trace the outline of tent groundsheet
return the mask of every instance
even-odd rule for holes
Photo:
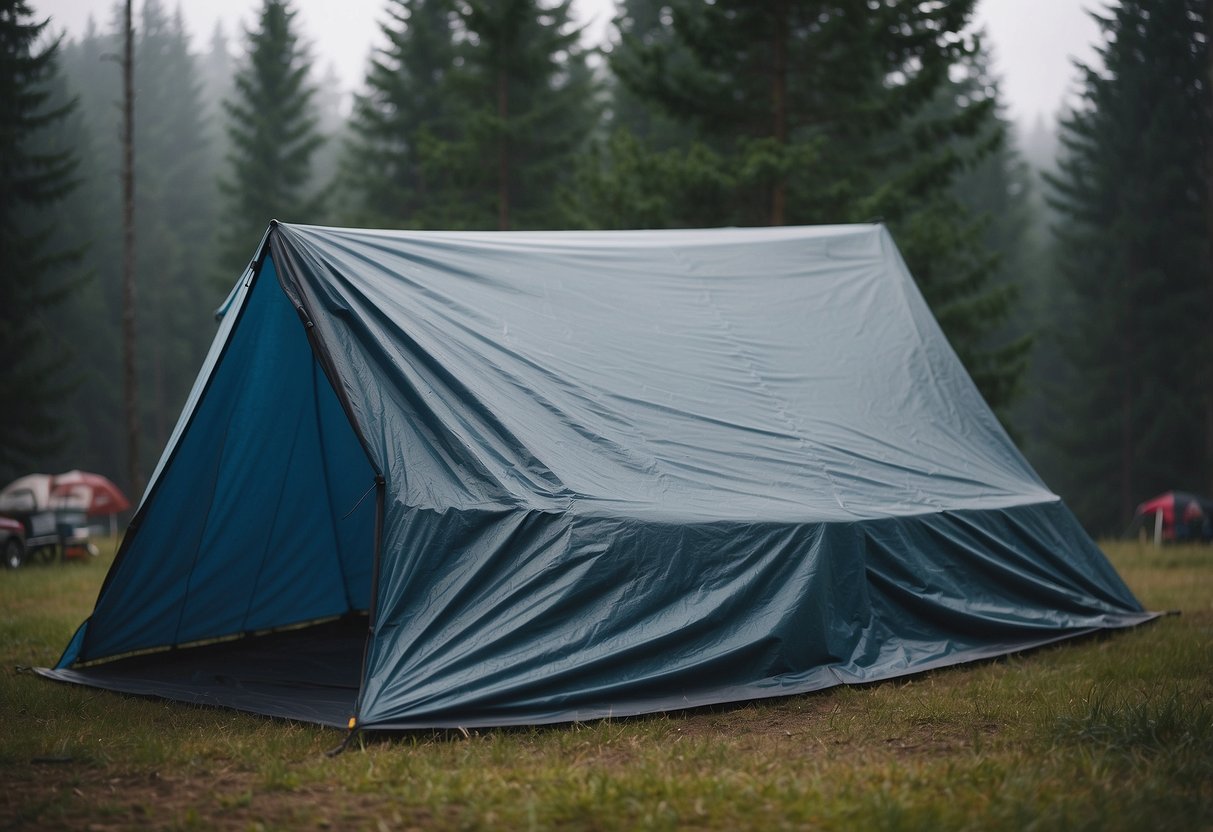
[[[953,354],[883,226],[622,232],[389,232],[275,224],[227,302],[214,344],[88,620],[70,643],[51,678],[328,724],[390,729],[559,722],[775,696],[900,676],[1150,620],[1104,557],[1016,449]]]

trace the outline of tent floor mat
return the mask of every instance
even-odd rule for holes
[[[195,704],[224,707],[276,717],[344,727],[354,711],[359,690],[363,651],[369,631],[365,615],[348,617],[299,628],[182,649],[138,655],[79,669],[37,669],[38,673],[48,678],[131,694],[151,696]]]

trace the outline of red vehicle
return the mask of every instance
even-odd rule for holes
[[[0,555],[3,559],[4,568],[13,569],[18,568],[23,563],[25,556],[25,538],[24,527],[19,521],[5,517],[0,517]]]

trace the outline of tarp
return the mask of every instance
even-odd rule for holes
[[[336,724],[353,715],[362,728],[493,725],[577,720],[779,695],[880,679],[992,656],[1150,618],[1060,501],[1036,476],[982,399],[940,331],[883,226],[551,233],[397,232],[275,225],[256,263],[229,298],[215,344],[91,615],[51,677]],[[318,692],[314,663],[334,654],[331,624],[312,651],[305,633],[289,640],[301,670],[227,671],[223,663],[255,634],[344,616],[349,626],[341,698]],[[131,653],[238,637],[229,650],[211,643],[193,676],[186,649],[163,661]]]

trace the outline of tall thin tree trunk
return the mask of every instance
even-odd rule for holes
[[[1208,142],[1207,147],[1206,172],[1206,198],[1205,211],[1207,227],[1206,255],[1208,301],[1213,301],[1213,142]],[[1205,432],[1205,456],[1204,460],[1206,475],[1205,493],[1213,496],[1213,369],[1206,378],[1204,402]],[[1213,0],[1206,0],[1204,7],[1206,35],[1205,45],[1208,81],[1206,105],[1206,129],[1213,125],[1213,39]],[[1213,354],[1213,327],[1207,333],[1206,355]]]
[[[1133,490],[1133,444],[1132,421],[1133,398],[1130,379],[1126,379],[1123,383],[1120,419],[1120,487],[1120,518],[1131,517],[1134,509]]]
[[[1120,498],[1120,517],[1124,520],[1132,516],[1134,508],[1134,420],[1135,396],[1133,367],[1136,359],[1136,345],[1131,300],[1132,296],[1131,283],[1137,273],[1134,256],[1130,253],[1125,274],[1121,277],[1120,294],[1120,312],[1123,316],[1120,365],[1122,378],[1120,409],[1120,470],[1119,474]]]
[[[152,337],[157,341],[153,345],[154,391],[155,442],[158,447],[164,447],[167,443],[168,435],[167,426],[168,422],[166,384],[163,352],[164,334],[161,320],[165,307],[162,301],[155,297],[160,292],[153,292],[153,297],[149,305],[159,313],[153,316],[157,319]]]
[[[499,69],[497,75],[497,113],[502,130],[498,145],[498,230],[506,230],[510,229],[510,206],[509,197],[510,171],[508,123],[509,110],[508,91],[508,75],[503,69]]]
[[[127,478],[130,491],[135,496],[142,490],[138,448],[139,436],[138,403],[136,381],[135,328],[135,238],[134,215],[134,124],[133,47],[132,0],[126,0],[124,9],[123,92],[122,174],[123,190],[123,309],[122,314],[124,398],[127,438]]]
[[[781,150],[787,143],[788,137],[786,96],[788,67],[787,62],[788,14],[787,0],[779,0],[774,7],[774,33],[772,47],[773,63],[772,86],[772,98],[773,136]],[[773,183],[769,222],[773,226],[785,225],[786,220],[786,174],[778,172]]]

